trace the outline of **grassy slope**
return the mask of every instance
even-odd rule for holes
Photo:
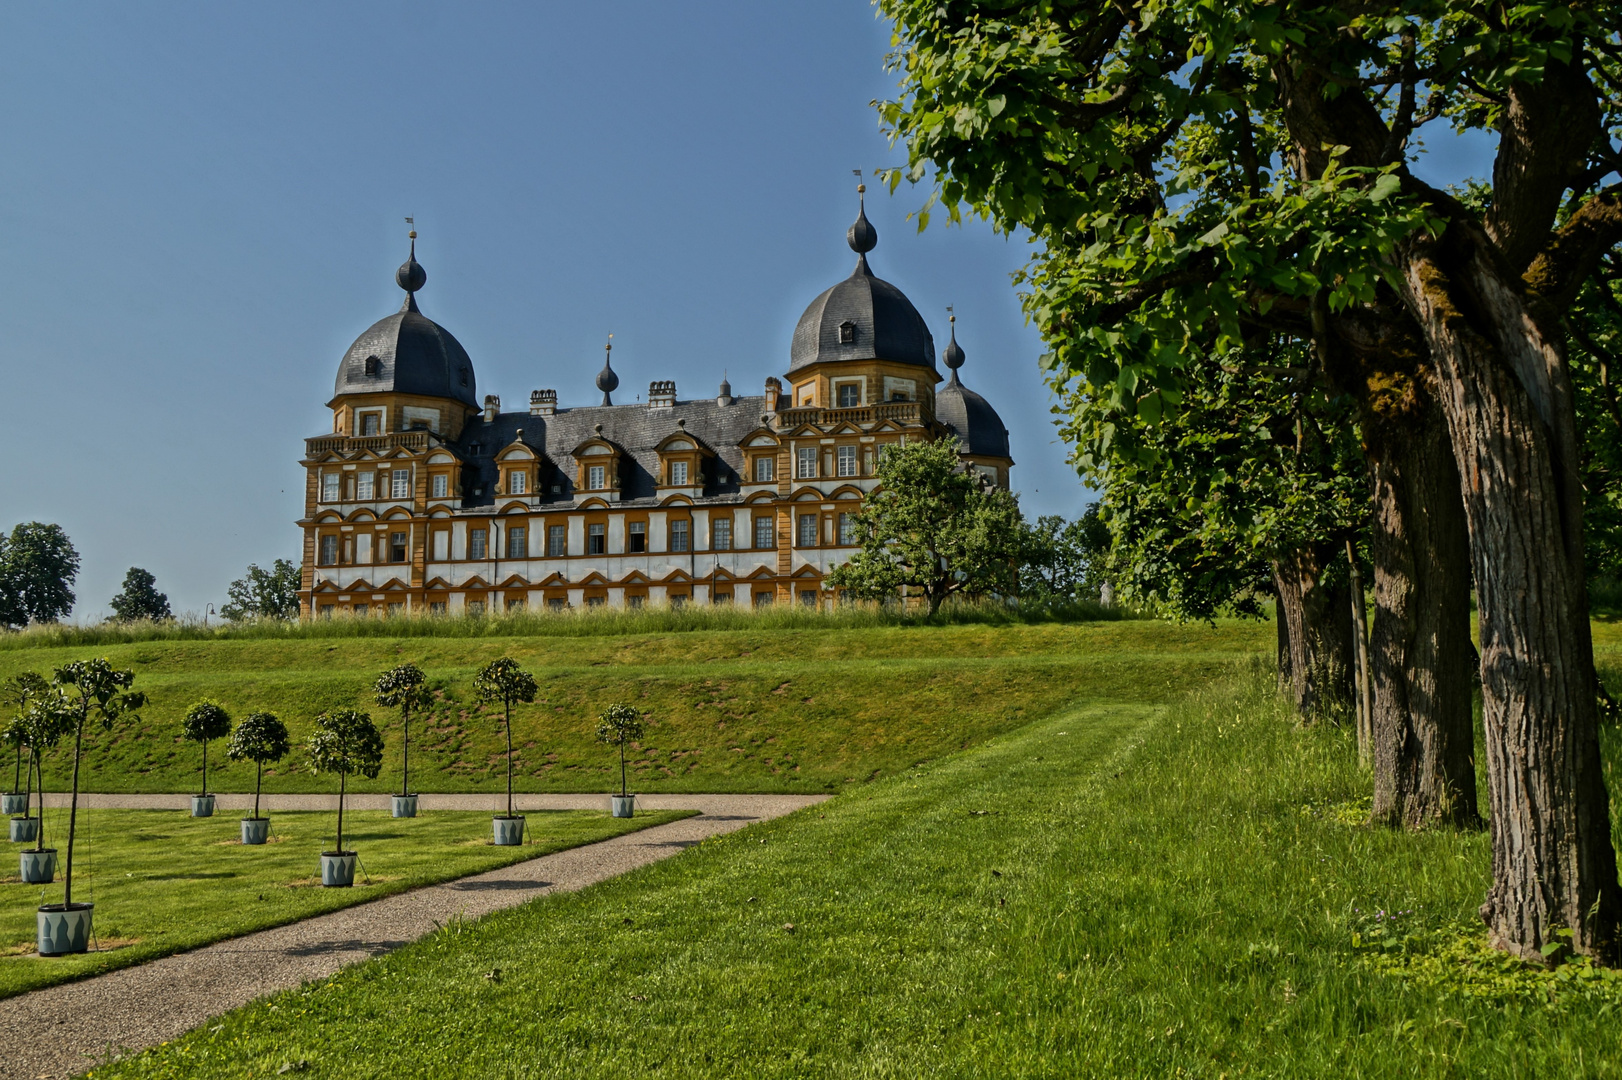
[[[603,1076],[900,1077],[1595,1077],[1620,1075],[1614,983],[1606,1005],[1493,969],[1443,964],[1430,984],[1378,973],[1353,936],[1385,933],[1375,911],[1395,912],[1414,941],[1477,941],[1489,855],[1486,833],[1402,834],[1356,826],[1369,788],[1345,731],[1295,729],[1264,687],[1208,690],[1173,707],[1080,704],[970,750],[847,793],[830,804],[703,844],[683,856],[592,888],[450,929],[316,986],[275,996],[139,1058],[95,1070],[96,1077],[264,1076],[303,1060],[311,1077],[599,1077]]]
[[[1083,624],[851,627],[767,629],[564,637],[325,637],[197,641],[157,640],[113,645],[0,649],[0,677],[97,654],[133,668],[152,701],[139,726],[92,738],[85,788],[108,791],[184,791],[198,785],[199,748],[178,741],[179,716],[197,697],[215,696],[237,714],[261,707],[277,711],[301,740],[315,712],[340,705],[370,706],[367,688],[381,669],[410,660],[424,667],[443,695],[427,726],[413,722],[413,786],[423,791],[492,791],[501,786],[499,718],[473,700],[472,676],[480,665],[507,653],[534,669],[543,687],[538,703],[514,711],[518,788],[531,791],[608,790],[618,779],[610,752],[592,740],[595,712],[616,699],[634,702],[651,713],[651,729],[634,767],[640,791],[826,791],[898,771],[1020,725],[1082,695],[1093,701],[1167,702],[1189,685],[1269,646],[1273,632],[1268,624],[1226,623],[1216,629],[1131,621]],[[267,791],[328,790],[331,782],[300,770],[298,753],[266,779]],[[223,762],[223,746],[211,749],[210,787],[221,792],[252,790],[252,769]],[[356,784],[356,791],[398,789],[399,717],[374,709],[379,720],[388,719],[389,764],[376,782]],[[59,757],[47,765],[47,785],[59,791],[67,776]]]
[[[76,850],[75,901],[94,900],[100,949],[83,956],[41,960],[33,955],[36,905],[62,900],[62,871],[52,886],[24,885],[15,874],[0,880],[0,998],[129,965],[267,927],[281,925],[408,889],[488,870],[687,816],[684,812],[650,812],[628,820],[588,811],[529,812],[525,845],[499,848],[490,843],[490,814],[433,812],[412,820],[392,820],[386,812],[350,812],[345,814],[345,846],[357,848],[370,884],[360,881],[351,889],[319,888],[318,851],[331,847],[336,813],[283,812],[273,815],[272,843],[257,848],[240,845],[237,814],[198,820],[176,811],[81,810]],[[66,832],[66,813],[48,810],[47,823]]]

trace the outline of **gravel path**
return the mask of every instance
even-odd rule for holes
[[[264,995],[328,976],[344,967],[408,944],[455,916],[476,917],[558,891],[576,890],[677,853],[705,839],[820,802],[827,796],[755,795],[669,795],[638,799],[646,809],[693,808],[703,811],[698,816],[375,901],[102,975],[0,1001],[0,1078],[74,1077],[111,1054],[136,1051],[173,1038],[217,1015]],[[525,795],[521,804],[527,808],[602,807],[606,796]],[[186,796],[96,796],[93,806],[185,806]],[[423,796],[422,808],[489,808],[490,796]],[[277,808],[323,808],[324,804],[282,801]],[[318,796],[274,796],[280,800],[322,799]],[[125,801],[169,799],[164,803]]]

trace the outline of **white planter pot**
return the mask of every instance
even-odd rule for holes
[[[241,842],[245,845],[262,845],[266,843],[269,835],[270,821],[268,817],[241,819]]]
[[[635,795],[627,795],[625,796],[611,796],[611,815],[615,818],[630,818],[634,816]]]
[[[19,875],[23,882],[29,884],[48,884],[54,880],[57,857],[56,848],[47,848],[42,851],[36,850],[25,850],[20,853],[20,864]]]
[[[25,793],[7,792],[0,795],[0,814],[9,815],[25,815],[28,809],[29,796]]]
[[[392,795],[392,818],[416,818],[418,810],[418,795]]]
[[[37,947],[39,955],[44,957],[84,953],[88,951],[94,905],[89,903],[75,903],[70,906],[59,904],[45,905],[37,909]]]
[[[327,887],[351,887],[354,882],[357,860],[357,852],[324,852],[320,855],[322,886]]]
[[[525,817],[521,815],[512,817],[493,817],[493,830],[494,844],[498,846],[516,846],[522,843],[525,824]]]
[[[214,816],[215,806],[215,795],[210,795],[191,796],[191,816],[195,818],[208,818]]]
[[[39,819],[35,817],[13,817],[10,821],[10,840],[15,843],[35,842],[38,837]]]

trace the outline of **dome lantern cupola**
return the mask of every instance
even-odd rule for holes
[[[619,386],[619,376],[611,369],[612,333],[605,346],[605,364],[596,377],[595,384],[603,393],[602,406],[612,406],[611,392]]]
[[[450,332],[421,314],[414,296],[426,283],[426,270],[415,260],[415,234],[412,230],[409,259],[396,271],[396,282],[407,294],[400,310],[376,322],[356,339],[343,356],[335,382],[335,395],[389,393],[449,399],[477,410],[476,385],[473,366],[465,349]]]
[[[907,297],[893,285],[873,275],[866,256],[877,246],[877,231],[865,216],[865,184],[857,189],[861,198],[857,220],[847,229],[847,244],[859,255],[851,276],[824,291],[806,308],[795,329],[791,345],[790,375],[815,364],[857,360],[880,360],[923,367],[935,372],[933,339],[924,320]]]
[[[960,441],[962,454],[969,457],[1005,459],[1010,457],[1007,430],[996,411],[985,398],[963,385],[957,374],[967,356],[955,340],[955,313],[950,316],[951,338],[942,355],[942,362],[952,371],[948,382],[935,391],[935,415]]]

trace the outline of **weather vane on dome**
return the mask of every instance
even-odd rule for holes
[[[407,216],[404,220],[408,225],[412,227],[409,233],[409,239],[415,239],[417,234],[414,228],[414,216]]]
[[[858,180],[858,191],[859,195],[865,193],[865,184],[863,181],[863,171],[859,169],[853,169],[852,173]]]

